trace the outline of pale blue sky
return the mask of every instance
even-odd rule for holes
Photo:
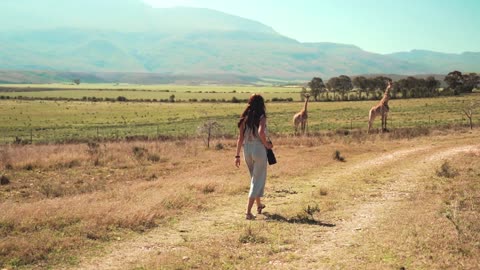
[[[261,22],[271,27],[281,34],[295,39],[302,42],[330,42],[350,44],[356,45],[365,50],[382,54],[387,53],[420,49],[451,53],[460,53],[466,51],[473,51],[480,52],[480,0],[324,0],[171,0],[142,0],[155,7],[164,7],[185,6],[209,8]]]

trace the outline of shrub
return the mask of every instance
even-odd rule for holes
[[[34,165],[30,163],[27,164],[22,168],[29,171],[32,171],[34,169]]]
[[[216,185],[212,183],[208,183],[204,185],[201,188],[202,193],[207,194],[215,192]]]
[[[341,162],[345,162],[345,158],[342,156],[341,155],[339,150],[336,150],[333,155],[333,159]]]
[[[87,151],[90,155],[94,155],[99,153],[100,147],[100,146],[97,142],[91,141],[87,143],[87,147],[88,147]]]
[[[160,160],[160,156],[157,154],[149,154],[147,158],[147,160],[151,161],[152,162],[159,162]]]
[[[303,208],[301,212],[299,212],[293,220],[296,222],[305,223],[310,223],[315,222],[314,215],[315,213],[320,212],[318,205],[312,205],[314,206],[308,205],[307,206]]]
[[[303,210],[305,213],[311,217],[311,220],[315,220],[313,215],[316,213],[320,212],[320,209],[318,205],[317,204],[312,206],[311,205],[307,205]]]
[[[137,146],[134,146],[132,150],[134,155],[136,158],[140,158],[144,157],[144,155],[149,151],[146,148]]]
[[[60,168],[70,168],[79,167],[81,164],[82,163],[78,160],[70,160],[72,161],[64,162],[57,164],[57,167]]]
[[[267,242],[267,238],[263,236],[259,235],[259,233],[253,230],[252,226],[247,226],[244,230],[240,235],[239,238],[239,242],[242,243],[246,244],[247,243],[263,243]]]
[[[53,198],[60,197],[65,195],[65,190],[59,185],[47,183],[45,183],[40,186],[40,192],[48,198]]]
[[[215,147],[216,150],[223,150],[224,149],[224,145],[221,143],[217,143]]]
[[[458,172],[453,168],[451,166],[448,161],[445,161],[441,166],[439,170],[438,169],[436,175],[440,177],[453,178],[458,175]]]
[[[7,176],[3,175],[0,177],[0,185],[6,185],[10,184],[10,180]]]

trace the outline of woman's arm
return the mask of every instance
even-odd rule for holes
[[[244,139],[244,124],[241,124],[239,130],[240,133],[239,134],[237,141],[237,146],[235,160],[235,164],[238,168],[240,165],[240,153]]]
[[[260,119],[260,123],[258,131],[259,137],[264,146],[268,149],[270,149],[273,147],[272,143],[267,140],[266,133],[266,117],[264,116]]]

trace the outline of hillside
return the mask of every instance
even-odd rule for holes
[[[193,8],[151,8],[139,0],[68,1],[52,0],[39,1],[29,0],[8,0],[0,2],[0,8],[5,15],[0,18],[0,70],[34,71],[79,72],[97,73],[102,72],[139,73],[154,73],[156,77],[175,76],[240,76],[294,80],[305,80],[317,75],[326,78],[343,74],[352,75],[378,73],[387,73],[404,75],[432,73],[444,74],[455,69],[474,72],[480,70],[480,53],[466,53],[455,55],[422,51],[384,55],[368,52],[352,45],[329,43],[302,43],[279,34],[270,27],[258,22],[207,9]],[[5,76],[0,81],[8,82]]]

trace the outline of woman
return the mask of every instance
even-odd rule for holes
[[[248,102],[248,106],[242,114],[238,123],[239,133],[237,143],[237,147],[235,159],[235,166],[240,167],[240,152],[243,144],[244,150],[244,158],[249,170],[251,178],[251,184],[250,188],[246,214],[246,219],[250,220],[255,218],[251,211],[255,201],[257,206],[257,213],[260,215],[265,205],[261,203],[261,198],[264,194],[264,189],[266,180],[267,160],[266,149],[270,149],[274,146],[267,139],[265,103],[261,95],[255,94],[250,97]]]

